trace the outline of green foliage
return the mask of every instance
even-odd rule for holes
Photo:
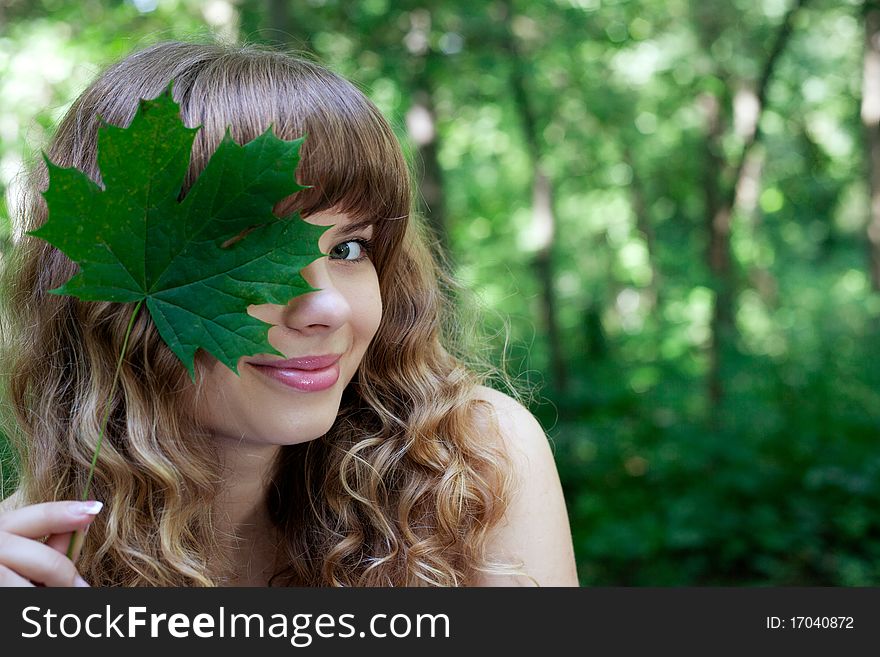
[[[711,155],[729,166],[742,150],[745,134],[734,119],[760,75],[789,2],[736,0],[475,2],[274,3],[271,15],[262,3],[243,0],[218,29],[250,41],[260,40],[313,50],[322,61],[366,87],[406,142],[409,136],[405,118],[416,102],[430,97],[454,271],[492,311],[486,331],[499,331],[502,316],[510,321],[510,364],[519,380],[546,384],[536,410],[553,440],[569,506],[583,584],[683,585],[720,584],[877,585],[880,581],[880,492],[875,442],[880,430],[880,376],[875,351],[880,331],[880,294],[871,289],[865,268],[868,195],[859,108],[862,68],[862,2],[816,0],[801,11],[767,90],[759,141],[731,224],[733,331],[723,350],[724,401],[714,408],[706,391],[718,282],[707,264],[709,190],[714,183],[730,186],[730,171],[713,166]],[[138,15],[130,2],[100,10],[96,0],[62,5],[45,0],[19,4],[0,45],[0,125],[28,126],[0,140],[0,159],[20,162],[25,133],[37,144],[85,78],[83,61],[94,67],[154,39],[179,37],[210,18],[208,3],[174,0]],[[509,8],[545,169],[553,185],[556,228],[553,258],[561,346],[570,378],[566,390],[555,390],[550,372],[550,342],[540,313],[543,290],[537,275],[531,184],[534,168],[511,86],[511,57],[504,46]],[[725,129],[711,146],[706,133],[712,96]],[[424,177],[431,152],[412,144],[414,170]],[[38,78],[26,66],[34,60],[54,75]],[[0,163],[0,186],[12,182]]]
[[[98,161],[103,181],[103,189],[76,168],[60,168],[47,161],[50,183],[44,195],[50,212],[46,223],[31,233],[51,243],[80,265],[81,271],[53,293],[75,296],[81,299],[129,303],[144,300],[160,335],[194,378],[194,355],[201,347],[235,372],[239,358],[260,353],[281,354],[268,343],[268,324],[246,314],[248,304],[283,303],[312,289],[298,272],[321,254],[316,241],[324,229],[293,218],[277,219],[272,212],[276,203],[303,188],[294,181],[302,139],[286,143],[268,131],[242,147],[227,134],[182,202],[178,200],[197,130],[184,127],[170,89],[155,100],[143,100],[129,128],[102,125],[98,138]]]
[[[650,585],[866,585],[880,579],[878,564],[880,467],[875,441],[880,424],[870,404],[878,403],[878,376],[868,362],[858,363],[826,349],[813,364],[796,357],[782,362],[738,353],[729,375],[737,384],[720,430],[689,419],[690,377],[661,364],[657,387],[637,394],[624,382],[638,371],[635,365],[616,372],[625,380],[614,385],[609,363],[601,364],[590,378],[602,393],[590,408],[561,422],[556,433],[557,456],[568,496],[583,581],[589,584]],[[832,327],[822,327],[823,335],[851,348],[845,333]],[[875,331],[866,341],[880,337]]]

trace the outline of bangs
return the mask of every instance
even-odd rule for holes
[[[176,80],[174,90],[187,125],[203,127],[196,138],[186,188],[190,187],[230,126],[233,138],[241,144],[251,141],[271,126],[278,137],[289,140],[305,136],[296,180],[301,184],[310,186],[276,205],[276,215],[287,216],[297,210],[304,216],[331,209],[349,215],[353,221],[374,224],[374,252],[379,273],[402,241],[410,212],[411,192],[409,173],[396,137],[376,107],[353,84],[310,62],[274,52],[248,49],[224,50]]]

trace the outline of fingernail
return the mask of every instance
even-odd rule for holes
[[[74,508],[74,512],[79,514],[94,515],[98,514],[103,509],[103,502],[93,500],[91,501],[75,503]]]
[[[81,576],[77,575],[74,582],[74,586],[77,587],[90,587],[90,586]]]

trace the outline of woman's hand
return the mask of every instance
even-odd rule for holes
[[[66,555],[72,531],[80,531],[79,537],[86,530],[102,507],[102,503],[94,501],[86,502],[65,501],[36,504],[0,513],[0,586],[28,586],[43,585],[49,587],[85,587],[89,586],[78,573],[73,562]],[[79,551],[78,546],[73,556],[75,561]],[[40,539],[49,538],[44,542]]]

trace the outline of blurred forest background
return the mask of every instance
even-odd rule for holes
[[[139,47],[166,39],[219,37],[305,50],[363,87],[392,121],[411,153],[426,215],[450,252],[455,272],[490,311],[485,324],[500,358],[504,317],[510,326],[509,367],[519,380],[541,387],[533,407],[551,438],[566,491],[582,585],[880,585],[880,373],[877,356],[880,310],[880,5],[859,0],[399,0],[277,0],[262,2],[243,0],[0,0],[0,170],[2,254],[11,242],[10,211],[26,167],[74,98],[105,65]]]

